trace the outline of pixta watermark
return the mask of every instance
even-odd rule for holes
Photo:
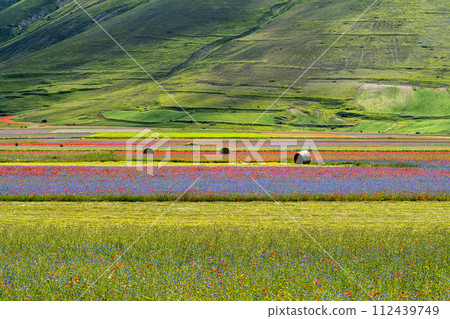
[[[254,162],[258,165],[268,165],[262,154],[268,150],[274,151],[279,154],[279,165],[287,165],[289,152],[295,150],[293,159],[296,164],[309,164],[314,160],[317,164],[322,165],[324,164],[322,157],[313,139],[308,139],[301,143],[295,139],[193,139],[189,145],[178,145],[184,149],[189,148],[185,153],[191,154],[192,165],[200,165],[202,161],[213,162],[219,162],[231,165],[247,165]],[[128,140],[126,150],[127,166],[133,167],[152,176],[156,167],[160,168],[166,165],[172,161],[172,138],[163,136],[163,134],[145,129]],[[240,152],[245,153],[246,157],[242,160],[238,161],[236,156]],[[156,152],[161,153],[155,161],[155,156]]]

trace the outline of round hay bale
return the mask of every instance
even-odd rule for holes
[[[297,152],[294,156],[294,163],[299,165],[303,164],[303,160],[302,156],[298,153]]]
[[[230,153],[230,149],[226,147],[225,147],[221,149],[220,152],[221,155],[229,155]]]
[[[144,148],[143,154],[146,155],[154,155],[154,150],[151,148],[146,148],[145,150]]]
[[[301,152],[297,152],[294,156],[294,160],[295,164],[300,164],[298,165],[305,164],[310,164],[312,160],[312,159],[311,155],[309,151],[299,151]]]

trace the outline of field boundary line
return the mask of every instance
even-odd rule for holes
[[[88,285],[86,289],[81,296],[76,299],[77,300],[81,299],[98,281],[101,278],[115,265],[116,265],[121,258],[151,229],[176,203],[198,182],[201,178],[202,177],[198,177],[176,200],[172,202],[170,206],[155,220],[153,222],[133,243],[129,245],[127,249],[109,266],[99,275],[95,281]]]
[[[177,104],[177,106],[181,108],[197,125],[200,125],[173,96],[169,93],[166,90],[151,74],[147,72],[141,64],[132,56],[129,53],[122,45],[115,40],[107,30],[103,28],[103,27],[92,15],[88,13],[84,7],[76,0],[73,0],[80,9],[89,16],[89,18],[107,34],[123,52],[125,52],[128,57],[145,73],[148,77],[156,83],[159,88]]]
[[[309,232],[299,223],[297,221],[280,203],[281,202],[276,201],[273,197],[255,178],[251,177],[251,178],[254,182],[258,186],[271,198],[273,202],[279,206],[285,213],[288,217],[294,221],[297,225],[316,245],[318,247],[329,257],[331,258],[331,259],[347,276],[349,278],[355,283],[356,283],[361,290],[373,301],[375,301],[371,295],[362,287],[361,283],[356,280],[354,276],[353,276],[339,263],[337,261],[327,250],[323,248]]]
[[[265,115],[288,91],[320,60],[345,34],[368,12],[379,0],[375,0],[353,23],[327,48],[299,77],[273,102],[263,113],[261,113],[259,117],[254,121],[252,125],[255,125],[261,117]]]

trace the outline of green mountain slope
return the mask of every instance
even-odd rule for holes
[[[0,10],[2,10],[6,8],[7,8],[15,3],[21,1],[19,0],[0,0]]]
[[[175,99],[203,126],[246,128],[334,42],[373,1],[341,0],[324,2],[308,0],[298,1],[254,0],[237,1],[199,0],[195,1],[179,0],[79,1],[127,51],[172,94]],[[424,132],[450,133],[442,127],[443,120],[450,118],[448,87],[449,30],[449,11],[445,0],[394,0],[380,1],[335,44],[252,128],[323,129],[355,130],[360,128],[385,131],[417,126]],[[164,92],[98,27],[89,18],[73,1],[45,1],[45,6],[38,5],[39,0],[23,0],[0,11],[0,115],[19,114],[19,118],[28,121],[62,124],[117,125],[144,124],[167,127],[196,126]],[[24,21],[31,22],[18,32],[17,26]],[[394,89],[379,90],[380,85]],[[34,10],[41,7],[40,16]],[[357,125],[369,121],[372,125]]]
[[[12,4],[12,2],[7,2],[3,5],[9,5],[0,12],[0,42],[4,42],[21,34],[22,33],[35,23],[38,22],[44,18],[49,14],[60,8],[63,4],[63,2],[56,0],[49,1],[47,0],[34,0],[30,1],[19,1],[18,3]]]

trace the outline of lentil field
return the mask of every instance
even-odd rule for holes
[[[450,188],[450,170],[441,168],[346,167],[297,167],[293,166],[249,167],[223,166],[195,167],[187,166],[173,166],[156,169],[152,176],[130,167],[56,166],[0,166],[1,200],[103,200],[167,200],[198,201],[273,200],[351,200],[448,200]]]
[[[48,132],[23,130],[34,138],[17,137],[17,132],[0,140],[0,300],[449,300],[450,171],[449,158],[450,143],[446,137],[396,136],[319,136],[316,142],[323,164],[319,165],[315,153],[311,165],[295,165],[292,158],[297,150],[289,147],[287,165],[280,165],[280,152],[269,143],[262,144],[260,155],[267,165],[258,165],[243,143],[237,142],[236,164],[229,165],[224,157],[213,158],[215,149],[205,148],[202,154],[211,157],[197,165],[192,165],[192,140],[172,140],[167,147],[154,153],[155,162],[162,160],[170,146],[173,162],[149,175],[126,165],[126,140],[88,139],[80,142],[78,136],[42,136]]]
[[[448,300],[450,296],[449,285],[448,243],[449,229],[449,202],[356,202],[330,203],[324,202],[284,203],[285,210],[314,238],[315,242],[275,204],[261,202],[245,203],[241,202],[177,203],[127,252],[128,247],[170,206],[169,202],[152,203],[106,202],[73,203],[67,202],[33,203],[3,202],[0,211],[2,226],[0,230],[0,295],[3,300]]]

